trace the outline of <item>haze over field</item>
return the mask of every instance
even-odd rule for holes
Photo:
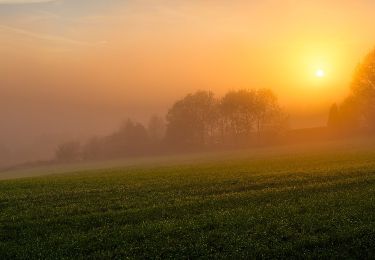
[[[279,98],[279,102],[291,116],[292,127],[318,126],[326,124],[328,107],[335,101],[341,102],[348,93],[350,81],[356,65],[373,46],[375,39],[373,32],[375,2],[369,0],[297,1],[268,0],[264,1],[176,1],[52,0],[48,1],[4,0],[0,2],[0,118],[1,122],[0,145],[15,151],[16,158],[31,159],[48,158],[59,142],[69,139],[90,137],[95,134],[107,134],[117,127],[122,120],[129,116],[143,120],[154,113],[164,115],[172,103],[186,94],[200,89],[211,90],[221,95],[230,90],[245,88],[270,88]],[[317,76],[319,69],[324,73],[324,77]]]
[[[61,0],[0,0],[0,259],[268,259],[375,259],[375,33],[375,0]]]

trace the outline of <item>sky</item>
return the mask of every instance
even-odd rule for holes
[[[329,107],[334,102],[341,102],[348,93],[351,77],[356,66],[375,44],[375,1],[365,0],[250,0],[246,1],[202,0],[179,1],[167,0],[0,0],[0,143],[17,150],[28,150],[28,154],[36,154],[33,147],[44,145],[40,155],[47,156],[58,141],[108,133],[117,127],[123,119],[130,116],[144,121],[150,115],[156,113],[163,115],[173,102],[187,93],[202,89],[211,90],[222,96],[226,91],[242,88],[271,88],[279,98],[280,103],[290,115],[292,127],[320,126],[325,124]],[[318,70],[324,70],[325,77],[315,77]]]

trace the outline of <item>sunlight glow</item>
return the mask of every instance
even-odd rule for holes
[[[315,72],[316,77],[321,78],[325,76],[325,71],[321,69],[316,70],[316,74]]]

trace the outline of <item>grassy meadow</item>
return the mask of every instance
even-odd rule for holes
[[[349,258],[374,258],[375,252],[375,140],[361,140],[283,147],[154,158],[88,165],[73,165],[0,173],[4,180],[0,181],[0,259],[48,259],[93,258],[145,259],[192,258]]]

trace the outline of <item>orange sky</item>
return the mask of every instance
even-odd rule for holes
[[[0,85],[2,93],[0,97],[0,115],[4,123],[3,136],[24,135],[23,130],[33,134],[94,132],[101,133],[112,130],[123,117],[130,116],[143,118],[155,112],[163,113],[172,102],[186,93],[200,89],[209,89],[221,94],[228,90],[240,88],[271,88],[279,97],[281,103],[290,114],[293,126],[308,126],[324,124],[327,111],[331,103],[342,100],[348,91],[348,85],[354,69],[360,60],[375,44],[375,1],[331,0],[305,1],[301,0],[205,1],[176,1],[64,0],[48,1],[0,0]],[[314,77],[316,69],[322,69],[327,73],[324,78]]]

